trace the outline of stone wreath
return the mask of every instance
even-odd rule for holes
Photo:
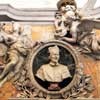
[[[31,98],[40,98],[53,99],[64,98],[62,99],[71,98],[78,98],[85,97],[87,98],[91,96],[91,92],[92,92],[94,88],[92,84],[91,83],[91,77],[89,75],[85,75],[83,72],[83,66],[79,59],[78,52],[69,44],[62,41],[54,40],[55,41],[46,42],[48,43],[43,43],[35,47],[30,53],[27,59],[27,62],[21,72],[21,74],[19,80],[13,82],[18,90],[22,92],[16,97]],[[41,64],[45,63],[47,59],[46,58],[48,54],[47,52],[47,48],[50,46],[54,46],[52,45],[58,45],[61,50],[61,57],[62,55],[64,59],[62,61],[60,58],[61,63],[66,64],[67,64],[68,67],[69,65],[69,69],[72,75],[72,79],[68,84],[58,91],[50,91],[42,86],[43,85],[39,84],[35,77],[36,70],[40,67]],[[66,59],[66,54],[67,56],[69,53],[69,55]]]

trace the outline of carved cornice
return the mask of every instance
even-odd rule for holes
[[[0,4],[0,17],[1,15],[0,21],[5,21],[2,16],[6,16],[8,19],[13,20],[24,22],[32,22],[30,23],[35,22],[39,23],[37,22],[42,23],[52,23],[54,20],[54,16],[56,9],[50,8],[47,9],[43,8],[45,9],[41,8],[43,9],[40,8],[36,9],[38,8],[26,9],[21,9],[13,8],[11,5],[7,4]],[[6,21],[10,21],[8,20],[6,19]]]

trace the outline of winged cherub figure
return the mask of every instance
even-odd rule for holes
[[[78,9],[74,0],[60,0],[57,4],[58,10],[56,14],[55,15],[55,24],[56,32],[55,36],[60,38],[60,39],[70,43],[77,43],[83,48],[85,48],[83,49],[87,51],[85,52],[97,54],[99,53],[100,55],[100,37],[97,37],[95,32],[92,31],[95,29],[100,29],[100,19],[99,21],[100,15],[100,7],[96,8],[94,8],[94,6],[97,0],[88,0],[86,4],[85,4],[83,8],[79,9]]]

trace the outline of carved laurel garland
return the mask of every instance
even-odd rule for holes
[[[27,97],[31,98],[35,97],[44,98],[54,98],[52,99],[57,98],[78,98],[83,96],[83,97],[87,96],[87,97],[91,96],[89,95],[93,89],[93,86],[91,84],[91,77],[89,76],[84,75],[83,71],[83,67],[79,60],[78,54],[74,48],[70,45],[67,43],[60,41],[54,40],[56,41],[52,41],[42,44],[39,45],[33,49],[28,57],[28,60],[26,66],[25,64],[27,72],[27,73],[26,77],[30,79],[30,83],[33,84],[29,87],[31,87],[31,91],[30,88],[26,90],[29,91],[27,92],[26,93],[25,88],[26,86],[24,85],[21,87],[20,87],[23,92],[25,92],[21,94],[25,96],[23,96],[19,95],[22,97]],[[75,61],[75,74],[71,82],[65,87],[58,91],[49,91],[41,86],[36,80],[33,74],[33,67],[36,67],[32,65],[34,64],[33,63],[36,56],[38,52],[48,46],[52,46],[50,45],[55,45],[60,46],[64,48],[70,52]],[[22,88],[22,87],[24,88],[23,91]]]

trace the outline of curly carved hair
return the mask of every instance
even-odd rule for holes
[[[61,6],[68,5],[74,5],[76,8],[76,5],[75,0],[60,0],[59,2],[58,0],[57,7],[60,11]]]

